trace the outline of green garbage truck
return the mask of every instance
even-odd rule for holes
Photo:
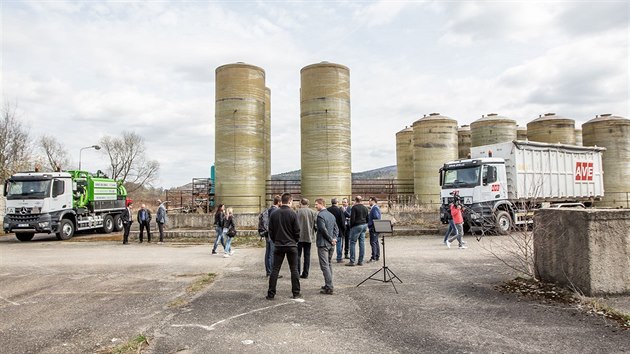
[[[2,227],[6,233],[14,232],[19,241],[30,241],[36,233],[54,233],[59,240],[66,240],[72,238],[76,231],[99,229],[104,233],[123,230],[121,215],[126,206],[127,192],[122,182],[108,178],[100,171],[95,174],[85,171],[74,170],[63,172],[26,172],[16,173],[6,180],[4,187],[4,194],[6,198],[6,209]]]

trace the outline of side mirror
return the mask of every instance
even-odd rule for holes
[[[5,198],[8,194],[9,182],[7,179],[4,184],[3,195]]]
[[[64,188],[65,186],[63,181],[59,180],[54,180],[53,182],[53,186],[52,197],[54,198],[64,193]]]

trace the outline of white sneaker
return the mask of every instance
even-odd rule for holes
[[[446,246],[449,248],[451,248],[451,242],[447,240],[446,242]]]
[[[459,249],[466,249],[469,247],[463,246],[465,245],[461,245],[460,244]]]
[[[230,256],[234,254],[234,250],[231,250],[229,253]]]
[[[225,258],[229,258],[230,256],[230,254],[227,254],[227,253],[222,256]]]

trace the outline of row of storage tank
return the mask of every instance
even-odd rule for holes
[[[257,212],[266,206],[266,181],[271,179],[271,109],[271,90],[266,87],[264,69],[243,62],[221,66],[216,69],[215,126],[215,193],[217,202],[232,206],[240,212]],[[351,195],[350,92],[349,68],[338,64],[323,62],[303,67],[301,71],[300,103],[302,195],[310,199],[321,197],[328,199],[346,197]]]
[[[622,117],[605,114],[600,115],[582,125],[582,129],[576,129],[574,120],[550,113],[540,116],[527,124],[527,127],[519,127],[515,120],[495,114],[488,114],[470,124],[459,127],[457,121],[437,113],[433,113],[418,120],[396,134],[397,170],[397,178],[401,181],[414,181],[414,194],[423,203],[439,203],[439,187],[436,182],[437,172],[446,161],[467,158],[472,147],[480,146],[516,140],[526,140],[556,144],[580,145],[606,147],[603,156],[605,199],[600,205],[610,206],[625,205],[630,191],[630,120]]]

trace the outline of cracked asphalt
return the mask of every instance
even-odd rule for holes
[[[8,235],[0,238],[0,348],[7,353],[91,353],[130,340],[140,333],[149,337],[149,345],[142,353],[207,353],[214,352],[267,353],[325,352],[336,353],[407,353],[411,352],[450,353],[538,353],[543,352],[566,353],[630,353],[630,333],[605,318],[584,313],[568,305],[543,304],[496,290],[495,286],[516,276],[485,250],[484,244],[510,242],[506,237],[484,238],[480,243],[469,237],[468,250],[446,249],[439,236],[393,237],[386,240],[387,265],[403,282],[394,280],[398,295],[391,283],[369,280],[357,288],[360,282],[381,268],[382,262],[350,267],[333,263],[335,294],[331,296],[318,293],[324,280],[313,251],[309,279],[301,279],[303,300],[291,300],[290,281],[286,262],[281,272],[276,300],[265,300],[267,284],[262,261],[264,249],[238,249],[233,257],[210,256],[210,245],[146,244],[124,246],[114,241],[61,242],[38,236],[33,242],[21,243]],[[207,273],[217,273],[214,283],[195,294],[185,291],[192,282]],[[610,303],[628,303],[630,297],[614,297]],[[382,280],[382,270],[375,277]]]

